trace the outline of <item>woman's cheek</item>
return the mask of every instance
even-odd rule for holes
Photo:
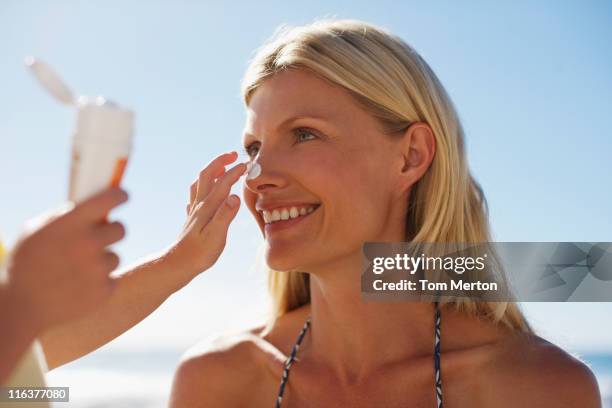
[[[256,202],[256,198],[255,194],[250,191],[243,182],[242,193],[243,201],[254,218],[259,222],[260,218],[259,213],[255,210]]]

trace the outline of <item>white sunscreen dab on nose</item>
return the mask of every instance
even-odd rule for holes
[[[109,101],[102,97],[90,98],[81,97],[75,98],[70,90],[50,67],[41,61],[28,56],[25,62],[40,84],[59,101],[67,105],[76,107],[78,111],[72,142],[72,154],[69,189],[69,201],[78,202],[112,185],[116,187],[120,184],[132,147],[133,129],[133,113]]]
[[[261,174],[261,167],[258,162],[249,162],[247,165],[247,175],[246,179],[248,180],[256,178]]]

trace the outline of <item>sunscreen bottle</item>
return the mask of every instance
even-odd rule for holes
[[[40,84],[61,103],[77,108],[76,124],[72,139],[70,174],[68,199],[73,202],[79,202],[104,189],[111,186],[118,187],[123,176],[132,147],[133,129],[133,113],[100,96],[95,98],[81,97],[75,99],[71,91],[50,67],[40,60],[28,57],[25,62]]]

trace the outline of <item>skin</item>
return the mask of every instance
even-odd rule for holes
[[[245,133],[245,145],[254,142],[253,157],[263,166],[261,176],[246,183],[243,199],[266,237],[266,261],[272,269],[308,271],[311,281],[311,304],[296,309],[278,319],[268,334],[259,327],[239,335],[223,337],[212,344],[195,346],[181,362],[174,379],[170,407],[271,407],[275,402],[283,365],[307,316],[312,314],[312,325],[301,346],[285,392],[283,407],[434,407],[433,338],[433,306],[428,303],[404,302],[360,302],[360,249],[363,241],[401,241],[404,237],[405,205],[412,185],[427,171],[435,152],[434,136],[427,123],[414,123],[396,140],[384,135],[377,121],[359,106],[346,91],[307,72],[293,69],[274,75],[255,91],[249,105]],[[454,407],[576,407],[599,407],[599,396],[595,378],[586,366],[557,347],[536,336],[521,336],[493,323],[444,309],[442,313],[442,375],[445,404]],[[258,200],[290,200],[321,203],[321,207],[298,225],[268,234],[255,207]],[[296,128],[309,128],[318,137],[296,135]],[[326,120],[306,119],[285,123],[294,116],[318,116]]]
[[[190,201],[187,206],[187,219],[180,235],[170,246],[156,254],[152,254],[143,262],[120,271],[115,271],[120,259],[107,247],[123,238],[126,232],[120,222],[109,223],[104,220],[109,211],[127,199],[126,193],[117,189],[110,189],[66,211],[57,211],[38,223],[36,228],[25,233],[13,251],[8,263],[9,281],[0,286],[0,321],[8,334],[3,336],[0,351],[0,384],[4,381],[34,339],[39,338],[46,358],[48,367],[52,369],[89,353],[117,337],[144,319],[169,297],[215,263],[225,246],[229,225],[238,212],[240,199],[234,195],[235,206],[229,204],[230,189],[247,169],[245,163],[237,164],[227,171],[225,167],[236,160],[237,154],[234,152],[218,156],[205,166],[190,187]]]

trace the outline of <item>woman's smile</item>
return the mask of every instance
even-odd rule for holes
[[[282,209],[282,211],[274,210],[272,212],[264,211],[265,233],[266,237],[273,232],[284,230],[303,224],[306,219],[310,218],[317,210],[320,206],[320,204],[313,206],[303,207],[299,210],[295,207],[291,207],[291,209]]]

